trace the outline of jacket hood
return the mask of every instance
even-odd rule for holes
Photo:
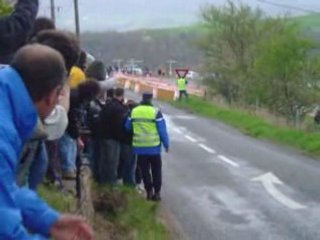
[[[38,116],[35,108],[27,90],[22,80],[17,71],[10,67],[6,67],[0,70],[0,95],[3,96],[2,102],[0,110],[1,111],[1,115],[6,117],[9,121],[13,121],[16,130],[22,142],[25,143],[31,136],[36,125]]]

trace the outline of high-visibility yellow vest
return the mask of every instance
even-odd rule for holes
[[[186,79],[182,78],[180,78],[177,80],[178,90],[181,91],[185,91],[186,89]]]
[[[136,147],[155,147],[160,145],[160,138],[157,130],[156,123],[156,119],[157,111],[154,107],[150,106],[141,105],[133,109],[133,110],[131,114],[131,118],[133,127],[133,146]]]

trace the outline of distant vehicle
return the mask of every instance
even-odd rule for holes
[[[135,67],[135,68],[132,69],[133,74],[138,75],[143,75],[143,70],[140,68]]]
[[[143,74],[143,69],[137,65],[131,66],[133,65],[125,65],[123,68],[123,72],[125,72],[129,74],[137,75],[142,76]]]
[[[192,80],[196,79],[200,77],[199,73],[198,73],[194,71],[189,71],[186,77],[188,79]]]

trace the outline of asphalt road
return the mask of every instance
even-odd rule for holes
[[[171,212],[185,234],[184,239],[207,240],[320,240],[320,162],[302,155],[291,149],[248,137],[234,129],[219,122],[199,117],[174,108],[166,104],[155,102],[156,106],[160,107],[166,118],[171,140],[171,150],[169,154],[164,154],[163,175],[164,179],[163,190],[163,203]],[[130,93],[128,98],[137,98]]]

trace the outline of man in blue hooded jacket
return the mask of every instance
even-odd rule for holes
[[[33,26],[36,16],[38,12],[39,5],[38,0],[18,0],[15,6],[14,10],[11,15],[0,17],[0,64],[9,64],[14,53],[21,47],[26,44],[27,37],[31,30]]]
[[[30,137],[37,122],[38,116],[42,119],[46,118],[51,112],[57,102],[66,77],[66,72],[62,56],[57,52],[51,48],[39,45],[32,45],[20,49],[15,56],[10,67],[6,67],[0,70],[0,183],[0,214],[2,222],[0,225],[0,239],[12,240],[45,239],[51,236],[55,239],[92,239],[92,230],[81,217],[66,215],[61,215],[52,209],[31,190],[24,188],[19,188],[16,184],[16,171],[19,159],[20,153],[24,144]],[[29,235],[29,231],[39,235]]]

